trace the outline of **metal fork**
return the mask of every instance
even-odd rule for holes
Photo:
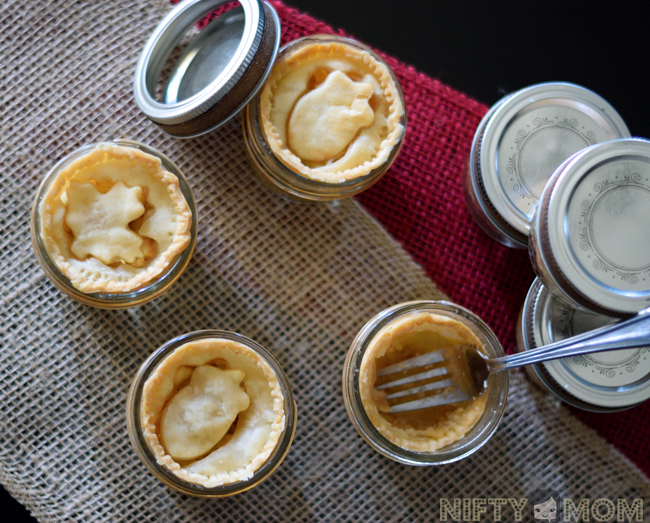
[[[459,402],[477,397],[484,392],[490,375],[505,370],[535,363],[589,353],[650,346],[650,306],[627,320],[529,351],[491,359],[487,358],[470,345],[452,346],[409,359],[382,369],[377,374],[378,378],[402,372],[409,375],[387,382],[380,379],[380,384],[374,387],[379,390],[386,390],[391,413],[402,412]],[[400,403],[394,401],[417,395],[417,399]],[[428,382],[411,388],[405,387],[423,380]],[[416,369],[421,372],[409,374]]]

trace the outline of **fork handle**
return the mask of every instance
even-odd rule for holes
[[[545,361],[564,358],[572,356],[612,350],[634,348],[650,346],[650,306],[631,318],[624,321],[535,349],[516,354],[488,360],[488,367],[491,372],[495,372],[512,368]]]

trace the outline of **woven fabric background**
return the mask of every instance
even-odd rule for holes
[[[518,373],[512,373],[510,397],[502,426],[482,450],[459,464],[437,468],[411,468],[394,463],[373,452],[354,431],[341,401],[341,371],[347,347],[364,322],[385,307],[407,300],[444,296],[400,245],[354,200],[325,204],[295,204],[271,195],[258,185],[247,161],[238,120],[205,137],[183,141],[170,138],[145,119],[133,102],[131,87],[133,69],[143,43],[170,6],[166,1],[96,2],[18,0],[0,8],[0,144],[2,196],[0,200],[2,307],[0,362],[0,483],[41,521],[430,521],[437,519],[439,497],[526,497],[539,488],[554,488],[568,498],[645,498],[645,520],[650,519],[650,481],[615,449]],[[252,491],[223,500],[194,499],[168,490],[139,462],[127,439],[125,416],[126,392],[139,365],[152,351],[173,336],[205,327],[238,331],[260,342],[276,355],[292,383],[300,413],[293,448],[273,477]],[[29,239],[30,206],[40,180],[59,158],[84,144],[114,138],[132,138],[156,147],[175,161],[193,185],[199,212],[198,248],[187,271],[168,293],[143,307],[124,311],[102,311],[79,305],[56,290],[37,265]],[[407,140],[398,161],[387,177],[360,198],[453,298],[479,312],[506,342],[511,344],[512,322],[531,276],[523,253],[502,249],[483,236],[468,219],[459,196],[458,179],[474,127],[486,108],[389,58],[405,88],[410,119]],[[282,20],[284,41],[309,33],[332,31],[329,27],[275,2]]]

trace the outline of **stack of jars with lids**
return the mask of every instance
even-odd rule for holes
[[[526,298],[518,324],[518,350],[525,351],[607,325],[650,306],[650,141],[632,138],[622,118],[604,99],[587,89],[569,83],[548,83],[532,86],[506,96],[491,108],[480,123],[473,141],[470,160],[464,179],[465,196],[470,213],[485,232],[505,246],[528,249],[537,276]],[[610,411],[628,408],[650,398],[650,347],[606,352],[537,364],[526,368],[536,382],[568,403],[587,410]]]

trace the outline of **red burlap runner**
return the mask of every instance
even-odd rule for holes
[[[404,247],[451,299],[481,316],[495,332],[507,351],[512,352],[515,346],[515,323],[534,274],[526,251],[507,248],[492,240],[479,229],[467,212],[462,194],[461,175],[467,164],[472,139],[476,128],[487,107],[379,51],[393,69],[401,83],[407,105],[408,123],[405,143],[395,163],[381,181],[357,198]],[[641,429],[650,426],[650,401],[640,406],[620,413],[602,414],[573,409],[574,414],[623,452],[650,477],[650,434]],[[270,0],[280,16],[282,27],[282,45],[306,35],[324,33],[351,36],[278,1]]]

